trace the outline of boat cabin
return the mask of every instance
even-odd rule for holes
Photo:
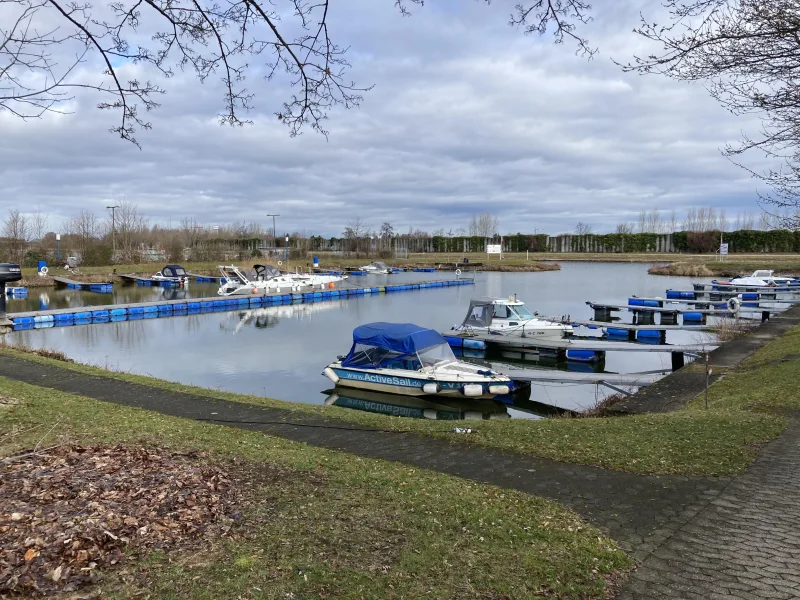
[[[523,302],[516,300],[513,296],[507,299],[495,298],[486,298],[472,300],[462,325],[467,327],[488,328],[516,327],[522,322],[529,321],[535,318],[534,314],[529,310]]]
[[[277,267],[270,265],[265,265],[257,264],[253,267],[255,274],[255,280],[260,281],[266,281],[273,278],[281,275],[281,271]]]
[[[182,266],[178,265],[166,265],[158,274],[167,279],[184,279],[188,277],[185,270]]]

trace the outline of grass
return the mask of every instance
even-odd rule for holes
[[[422,435],[566,461],[644,474],[673,474],[726,476],[740,474],[754,459],[760,446],[778,436],[786,425],[780,415],[729,409],[738,403],[736,397],[725,399],[707,411],[683,411],[676,413],[582,419],[513,420],[468,422],[462,425],[473,429],[470,435],[456,434],[450,430],[460,424],[453,421],[420,420],[380,415],[338,407],[285,402],[274,399],[243,395],[183,385],[126,373],[112,373],[99,368],[75,363],[58,366],[90,375],[111,377],[159,388],[289,410],[302,414],[315,414],[356,423],[368,427],[414,432]],[[49,364],[49,359],[5,348],[1,352]],[[765,385],[764,389],[777,393],[775,386]],[[740,376],[735,369],[728,377]],[[758,352],[769,352],[769,346]],[[739,392],[735,384],[731,391]]]
[[[648,273],[652,275],[679,276],[706,277],[710,277],[715,274],[704,264],[693,264],[682,262],[675,262],[665,266],[653,266],[648,269]]]
[[[208,452],[211,461],[237,461],[252,469],[274,467],[289,472],[287,477],[267,482],[247,481],[256,505],[243,516],[237,537],[205,540],[193,553],[153,553],[138,562],[134,557],[117,573],[109,573],[93,593],[102,598],[251,598],[528,598],[543,595],[562,598],[603,598],[612,593],[606,584],[631,565],[626,556],[604,535],[561,506],[539,498],[382,461],[362,459],[260,434],[160,415],[0,378],[0,390],[17,402],[0,405],[0,457],[24,449],[69,441],[84,444],[144,444],[184,450],[199,449]]]

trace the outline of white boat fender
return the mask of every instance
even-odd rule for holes
[[[732,297],[727,301],[727,305],[729,309],[733,312],[739,312],[739,311],[741,304],[738,298]]]
[[[439,384],[435,382],[431,382],[423,384],[422,389],[425,394],[438,394],[441,390]]]
[[[462,388],[463,395],[470,397],[474,397],[483,395],[483,384],[465,384]]]
[[[328,367],[324,369],[323,374],[331,380],[334,384],[338,383],[340,379],[338,375],[334,372],[332,368]]]
[[[489,385],[489,393],[497,395],[505,395],[510,393],[510,389],[508,385],[502,384],[496,385]]]

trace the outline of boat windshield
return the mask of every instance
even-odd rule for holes
[[[418,352],[417,354],[423,367],[434,367],[440,364],[457,361],[450,345],[446,342],[441,344],[430,347]]]
[[[514,313],[522,320],[530,320],[534,318],[533,313],[523,304],[519,305],[509,306],[509,309]]]

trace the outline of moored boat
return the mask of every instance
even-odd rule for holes
[[[470,303],[466,316],[461,324],[452,329],[459,331],[494,334],[521,337],[535,337],[545,339],[561,339],[573,334],[574,330],[571,325],[540,318],[528,309],[524,303],[513,297],[506,298],[491,298],[473,299]]]
[[[222,284],[218,291],[218,295],[223,296],[246,295],[264,295],[282,290],[299,291],[330,286],[336,282],[344,280],[346,276],[291,273],[284,273],[274,266],[256,264],[253,268],[253,273],[247,273],[235,266],[220,266],[219,269],[222,276]]]
[[[182,285],[188,281],[188,276],[184,268],[179,265],[166,265],[164,268],[154,274],[151,278],[152,281],[167,282]]]
[[[724,281],[713,281],[712,283],[719,286],[758,287],[770,287],[781,286],[800,285],[800,281],[794,278],[785,276],[775,276],[773,270],[760,269],[762,270],[755,270],[750,276],[743,276]]]
[[[387,323],[379,322],[359,326],[353,332],[353,344],[348,354],[324,369],[323,374],[338,386],[411,396],[451,396],[489,399],[511,393],[514,389],[514,383],[506,376],[488,369],[458,361],[446,340],[436,331],[408,323]]]

